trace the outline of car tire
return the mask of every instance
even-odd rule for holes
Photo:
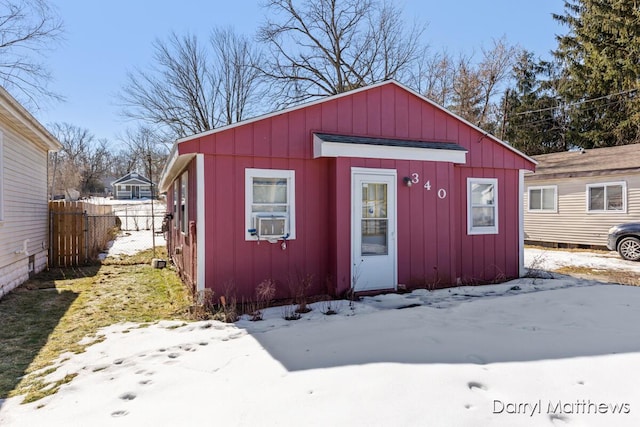
[[[624,237],[618,244],[618,252],[622,258],[626,259],[624,260],[636,261],[640,260],[640,239],[633,237]]]

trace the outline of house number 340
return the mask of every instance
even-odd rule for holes
[[[417,184],[421,181],[420,180],[419,174],[414,172],[415,173],[411,173],[411,180],[412,184]],[[446,190],[444,188],[440,188],[437,193],[438,197],[442,199],[446,198],[447,194]],[[423,186],[426,190],[430,191],[431,189],[431,185],[429,180],[427,180]]]

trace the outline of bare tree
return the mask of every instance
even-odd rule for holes
[[[214,29],[211,35],[211,45],[215,59],[215,72],[219,82],[218,88],[219,108],[220,112],[218,122],[222,124],[229,124],[240,121],[255,110],[251,106],[259,94],[257,90],[260,81],[261,73],[255,65],[261,62],[261,53],[246,37],[233,32],[229,27],[225,29]]]
[[[122,91],[120,98],[125,109],[124,114],[130,118],[142,120],[150,124],[166,126],[178,137],[213,129],[215,121],[214,105],[217,82],[210,70],[205,52],[200,46],[196,37],[192,35],[182,36],[172,33],[167,42],[158,39],[154,43],[154,63],[149,71],[138,70],[128,73],[128,81]]]
[[[52,158],[56,165],[49,170],[55,170],[55,176],[51,178],[55,184],[53,195],[62,192],[69,196],[72,189],[78,191],[83,195],[103,191],[103,180],[108,173],[111,161],[111,154],[108,141],[104,139],[96,140],[89,130],[67,123],[54,123],[51,131],[62,144],[62,150]]]
[[[511,77],[511,69],[519,51],[518,47],[508,45],[504,38],[498,40],[493,40],[491,48],[482,48],[482,57],[478,62],[474,61],[474,55],[460,54],[456,60],[452,61],[445,55],[442,61],[442,66],[438,68],[439,63],[431,67],[427,67],[427,73],[423,73],[422,78],[424,82],[426,96],[431,96],[430,88],[434,86],[439,89],[435,94],[437,103],[444,100],[443,105],[470,122],[492,132],[497,129],[499,105],[500,100],[498,96],[504,88],[505,84]],[[451,96],[437,98],[438,94],[442,92]],[[441,75],[449,75],[448,79]],[[446,84],[450,84],[448,90]]]
[[[128,74],[127,81],[119,97],[127,117],[140,120],[150,125],[164,127],[175,137],[181,137],[210,130],[222,124],[227,124],[243,119],[247,109],[247,102],[256,91],[258,74],[253,62],[260,54],[251,47],[247,39],[228,30],[214,30],[208,46],[201,46],[195,35],[180,36],[173,32],[166,42],[158,39],[154,43],[154,62],[148,71],[138,69]]]
[[[421,93],[431,100],[443,106],[450,105],[452,101],[453,91],[454,61],[452,57],[445,51],[429,55],[423,55],[415,66],[409,79],[409,84]]]
[[[40,61],[53,45],[61,39],[63,27],[61,20],[45,0],[0,0],[0,84],[8,90],[22,102],[29,106],[37,108],[40,97],[55,98],[61,98],[47,89],[47,84],[51,78],[50,73]]]
[[[420,41],[425,27],[419,25],[405,26],[401,18],[401,12],[390,3],[373,0],[306,0],[302,2],[291,0],[268,0],[264,4],[277,20],[268,18],[260,29],[258,38],[268,46],[272,58],[260,67],[270,81],[277,97],[287,104],[300,102],[308,99],[340,93],[390,78],[402,79],[424,51]]]
[[[517,47],[508,45],[504,36],[501,40],[493,40],[491,49],[482,48],[482,59],[478,66],[478,76],[481,86],[482,99],[481,104],[482,108],[476,124],[482,127],[486,127],[489,123],[489,116],[496,93],[503,83],[511,77],[511,73],[514,62],[519,50]]]
[[[143,171],[144,175],[153,182],[157,183],[168,154],[168,142],[165,135],[160,134],[147,126],[139,126],[136,128],[127,130],[122,140],[128,148],[125,152],[128,157],[129,163],[129,168],[125,173],[136,170]]]
[[[481,105],[482,97],[482,85],[479,73],[475,65],[472,61],[472,56],[460,54],[454,66],[453,73],[452,90],[453,94],[452,99],[452,104],[448,107],[458,115],[473,123],[477,123],[479,119],[482,109]]]

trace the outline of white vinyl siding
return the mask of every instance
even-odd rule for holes
[[[557,186],[532,186],[527,188],[528,194],[528,211],[533,212],[557,212]]]
[[[630,174],[626,175],[604,175],[596,179],[603,183],[624,181],[626,185],[626,211],[587,212],[587,185],[595,183],[593,176],[542,180],[532,180],[525,178],[526,184],[534,186],[546,186],[555,185],[557,189],[557,212],[544,214],[528,211],[528,190],[524,194],[525,217],[524,224],[525,234],[524,238],[528,241],[600,246],[605,246],[609,227],[626,222],[640,222],[640,174]]]
[[[24,241],[28,239],[27,245],[28,253],[33,255],[46,251],[48,238],[47,158],[48,154],[46,150],[5,129],[0,129],[2,144],[2,177],[1,181],[2,205],[2,213],[3,217],[0,223],[0,268],[21,261],[26,257],[22,254],[15,254],[16,250],[23,247]]]
[[[498,234],[498,181],[494,178],[467,178],[467,210],[468,226],[467,231],[469,235],[482,234]]]

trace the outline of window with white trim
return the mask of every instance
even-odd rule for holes
[[[627,197],[626,182],[611,182],[607,183],[588,184],[586,194],[588,212],[626,212],[626,201]]]
[[[291,170],[261,169],[246,168],[245,173],[245,240],[295,238],[295,171]]]
[[[189,217],[188,206],[188,171],[186,171],[181,175],[180,182],[180,196],[181,200],[180,217],[180,228],[183,234],[188,234],[188,221]]]
[[[557,186],[553,185],[554,186],[537,186],[528,187],[528,210],[531,212],[557,212]]]
[[[468,225],[467,233],[471,235],[482,234],[498,234],[498,181],[494,178],[467,178],[467,189],[468,209],[467,211]]]
[[[179,185],[177,180],[173,182],[173,212],[172,210],[173,216],[174,227],[176,230],[179,226],[179,222],[178,203]]]

